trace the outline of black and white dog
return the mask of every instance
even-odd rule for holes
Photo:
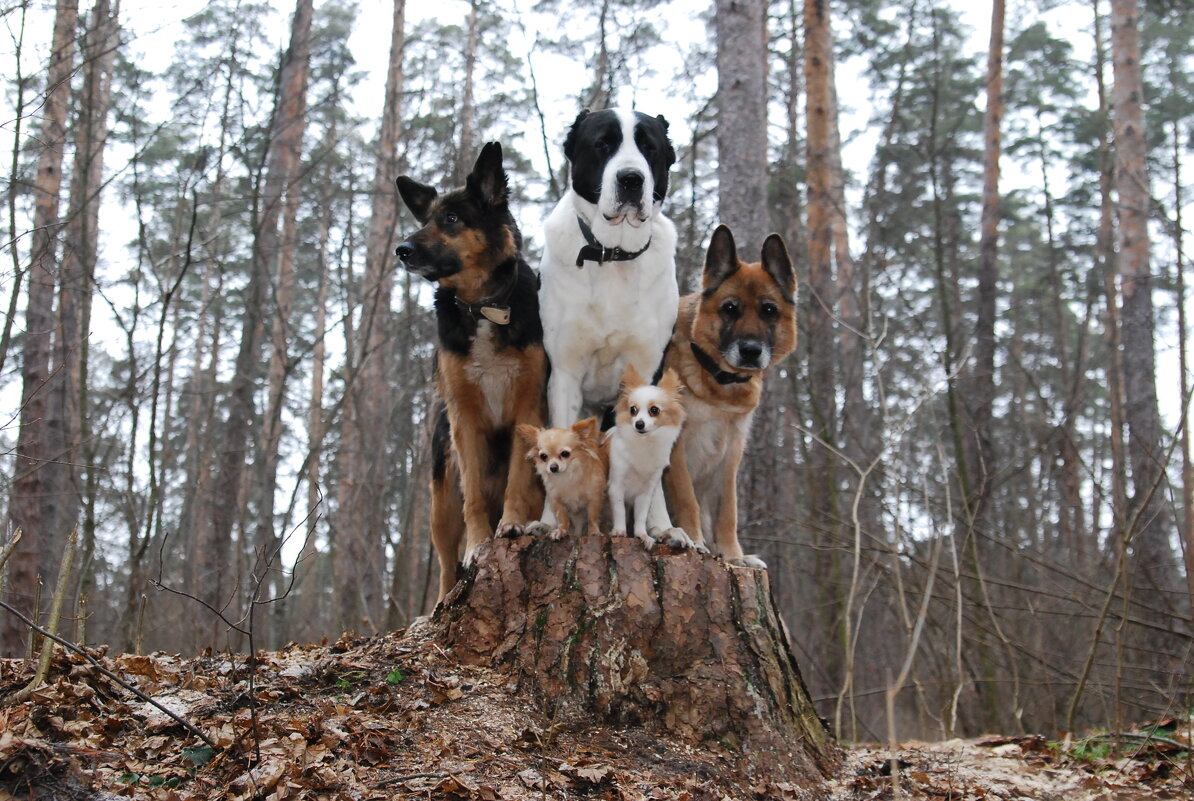
[[[539,295],[545,347],[551,366],[548,389],[549,425],[559,428],[569,427],[584,414],[600,414],[618,398],[619,380],[626,365],[631,363],[642,376],[656,374],[676,320],[679,295],[675,266],[676,233],[673,223],[660,211],[668,186],[668,170],[676,159],[665,119],[621,108],[579,113],[566,139],[563,150],[571,165],[571,187],[545,221],[545,239]]]

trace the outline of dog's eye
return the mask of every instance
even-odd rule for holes
[[[562,450],[560,454],[560,457],[566,459],[570,457],[570,451],[566,450]]]
[[[629,411],[632,416],[637,415],[639,410],[637,406],[630,406],[630,407]]]
[[[444,220],[445,224],[449,225],[453,225],[459,222],[459,218],[457,214],[449,212],[444,215]]]
[[[761,305],[761,313],[764,317],[771,318],[778,316],[779,310],[775,304],[770,302],[766,302]]]
[[[652,406],[648,409],[650,416],[655,417],[659,415],[661,410],[658,406]]]
[[[728,316],[736,317],[740,315],[740,304],[736,299],[731,299],[725,301],[721,306],[721,311]]]
[[[548,454],[540,452],[540,457],[541,461],[547,461],[549,457],[548,458]]]
[[[595,151],[602,154],[610,152],[610,147],[609,143],[605,140],[598,140],[594,146]]]

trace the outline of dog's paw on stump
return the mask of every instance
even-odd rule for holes
[[[434,614],[435,638],[463,662],[510,670],[520,689],[546,713],[558,719],[660,727],[675,736],[731,750],[751,773],[807,786],[820,781],[840,765],[841,755],[824,722],[816,715],[771,599],[766,571],[737,569],[692,552],[655,557],[633,539],[586,535],[556,542],[538,538],[487,541],[477,551],[474,570],[455,586]]]

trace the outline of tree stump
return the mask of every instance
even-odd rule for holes
[[[826,724],[816,715],[772,600],[766,571],[735,567],[692,551],[678,552],[661,545],[649,553],[637,539],[590,536],[553,540],[528,537],[489,540],[478,552],[474,566],[452,590],[434,615],[435,638],[462,662],[511,670],[520,691],[556,720],[594,720],[617,725],[659,726],[671,735],[728,749],[750,774],[807,785],[819,782],[840,764],[840,754]]]

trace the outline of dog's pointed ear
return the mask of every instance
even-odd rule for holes
[[[424,224],[429,217],[431,207],[437,196],[437,191],[432,187],[418,182],[406,176],[401,176],[396,179],[397,188],[403,201],[419,223]]]
[[[780,288],[786,301],[790,303],[794,302],[796,290],[796,278],[791,260],[782,237],[776,233],[772,233],[766,239],[763,245],[761,255],[763,268],[772,278]]]
[[[590,113],[590,108],[584,108],[578,114],[571,126],[564,142],[564,153],[566,158],[571,161],[573,159],[578,129],[581,123]]]
[[[660,389],[666,392],[673,397],[678,399],[683,389],[678,373],[672,368],[668,368],[664,373],[658,385]]]
[[[517,438],[527,447],[533,450],[537,447],[539,429],[531,424],[521,423],[517,425],[515,430]]]
[[[735,244],[732,233],[727,225],[719,224],[713,233],[707,253],[702,282],[702,290],[707,293],[715,289],[727,278],[737,271],[739,267]]]
[[[644,381],[642,377],[632,363],[627,363],[620,378],[620,391],[623,395],[629,389],[643,385]]]
[[[508,180],[503,167],[502,145],[498,142],[489,142],[484,145],[467,180],[467,188],[479,199],[491,207],[501,207],[508,203],[509,195]]]
[[[580,438],[586,440],[596,440],[599,430],[599,422],[596,417],[591,417],[580,420],[571,426],[572,431]]]

